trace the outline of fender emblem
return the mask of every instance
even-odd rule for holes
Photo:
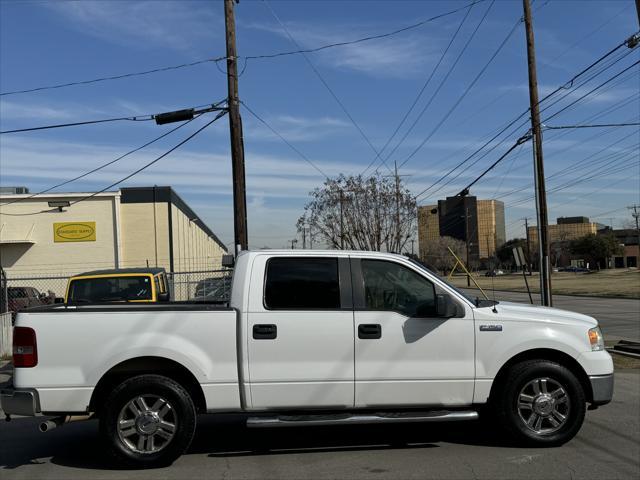
[[[482,331],[502,331],[503,329],[502,325],[497,325],[493,324],[495,325],[480,325],[479,330]]]

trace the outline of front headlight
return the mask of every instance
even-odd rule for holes
[[[588,331],[588,335],[590,344],[593,351],[599,351],[604,350],[604,341],[602,333],[599,327],[594,327]]]

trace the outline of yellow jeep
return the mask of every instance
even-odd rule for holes
[[[127,268],[123,269],[100,270],[83,273],[70,278],[68,282],[65,299],[65,304],[84,303],[121,302],[166,302],[170,300],[170,295],[165,268]]]

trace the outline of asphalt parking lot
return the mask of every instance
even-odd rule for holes
[[[640,477],[640,370],[617,371],[614,399],[610,405],[588,412],[585,424],[576,438],[562,447],[545,449],[518,448],[501,439],[491,427],[478,422],[460,424],[329,427],[249,430],[244,427],[241,416],[201,417],[195,439],[188,453],[170,467],[151,471],[129,471],[117,469],[105,460],[99,447],[96,421],[74,423],[43,434],[36,429],[40,419],[22,417],[0,425],[0,479],[112,479],[129,478],[185,479],[198,478],[225,479],[318,479],[323,478],[376,479],[386,478],[453,479],[471,478],[480,479],[627,479]]]

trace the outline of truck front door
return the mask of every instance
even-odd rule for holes
[[[354,324],[349,261],[348,257],[325,256],[275,257],[258,254],[255,258],[252,269],[246,328],[248,350],[250,401],[253,409],[322,407],[327,408],[346,408],[354,406]]]
[[[446,405],[467,405],[472,403],[474,384],[474,324],[471,308],[458,301],[460,313],[465,312],[462,318],[438,318],[436,314],[436,287],[419,268],[393,261],[378,259],[352,258],[356,337],[355,342],[355,406],[360,407]]]

